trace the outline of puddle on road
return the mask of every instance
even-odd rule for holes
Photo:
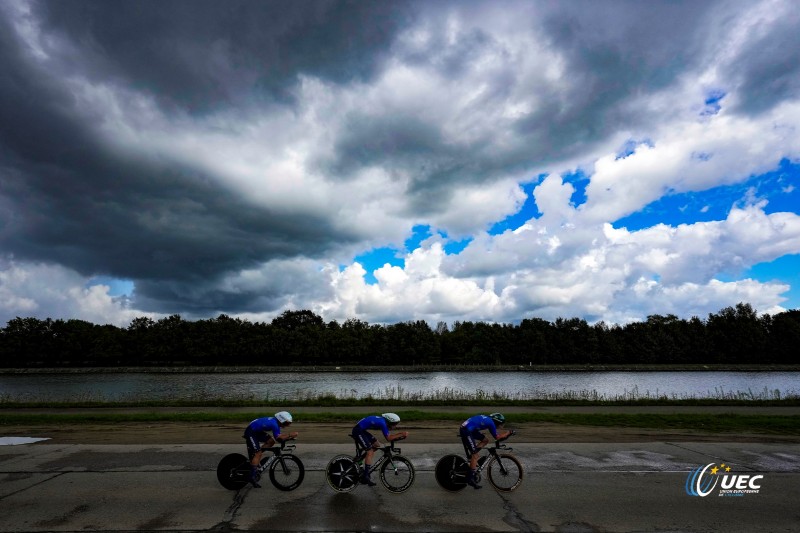
[[[50,440],[50,438],[24,437],[0,437],[0,446],[5,445],[18,445],[29,444],[46,440]]]

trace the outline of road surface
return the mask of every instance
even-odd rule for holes
[[[0,532],[70,531],[564,531],[772,532],[797,531],[800,524],[800,443],[657,442],[626,443],[510,443],[527,474],[521,487],[512,494],[497,493],[485,481],[483,490],[466,489],[456,495],[440,489],[434,480],[433,467],[440,456],[459,451],[457,444],[401,444],[403,452],[417,467],[417,480],[408,492],[396,496],[381,487],[360,487],[348,494],[335,494],[324,481],[323,470],[330,456],[351,451],[346,444],[304,444],[300,441],[295,452],[308,469],[303,483],[295,492],[278,492],[265,478],[262,489],[224,490],[215,479],[216,464],[224,454],[244,451],[233,444],[103,445],[43,443],[0,447]],[[731,468],[730,473],[758,486],[758,493],[724,497],[715,492],[705,497],[688,495],[685,486],[690,470],[713,463]]]

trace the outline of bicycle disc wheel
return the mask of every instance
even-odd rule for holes
[[[521,484],[523,477],[523,472],[522,465],[516,457],[510,454],[499,454],[488,466],[488,478],[490,482],[498,491],[509,492],[514,490]]]
[[[437,481],[442,488],[448,491],[455,492],[462,490],[466,487],[466,480],[467,470],[469,467],[465,459],[458,455],[452,454],[443,457],[437,463],[435,469],[435,476]]]
[[[290,491],[296,489],[302,483],[304,476],[304,466],[301,460],[293,455],[281,455],[274,460],[270,466],[269,471],[270,480],[275,487],[283,491]]]
[[[220,484],[225,488],[229,490],[238,490],[245,486],[248,482],[250,473],[250,464],[246,457],[240,454],[235,453],[225,456],[219,463],[217,469],[217,477]]]
[[[415,471],[412,463],[407,458],[397,455],[391,458],[391,460],[386,460],[380,468],[380,480],[386,489],[394,493],[401,493],[409,489],[415,480]]]
[[[347,492],[352,490],[357,486],[360,475],[360,471],[350,456],[337,456],[330,461],[326,468],[326,479],[330,487],[337,492]]]

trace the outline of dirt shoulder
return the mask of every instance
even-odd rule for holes
[[[655,429],[631,427],[603,427],[545,423],[514,423],[513,414],[523,412],[558,413],[696,413],[725,415],[730,414],[763,414],[786,416],[800,416],[800,407],[688,406],[620,406],[486,407],[413,407],[418,411],[463,413],[467,417],[476,413],[503,411],[509,419],[508,427],[519,431],[514,440],[521,443],[574,442],[642,442],[665,441],[752,442],[800,442],[800,436],[787,436],[740,432],[711,433],[696,429]],[[240,444],[243,429],[249,421],[248,416],[261,411],[267,416],[276,408],[182,408],[160,407],[156,408],[101,408],[106,413],[179,412],[223,412],[228,414],[239,412],[243,415],[241,423],[219,422],[188,423],[184,422],[90,423],[43,425],[5,425],[0,428],[0,436],[49,437],[51,443],[78,444]],[[363,407],[285,407],[295,415],[296,422],[291,429],[299,432],[303,443],[350,443],[349,433],[352,423],[303,423],[303,412],[328,412],[362,414],[369,412],[401,411],[413,408],[384,406],[367,408]],[[448,443],[456,440],[457,424],[450,421],[403,422],[401,429],[411,432],[409,443]],[[2,409],[6,413],[71,413],[98,412],[98,409],[73,409]]]
[[[72,426],[5,426],[0,429],[0,436],[48,437],[48,443],[85,444],[241,444],[243,426],[235,424],[185,423],[126,423],[113,425],[101,424],[83,424]],[[525,423],[514,425],[518,433],[514,438],[514,442],[527,443],[570,442],[574,443],[687,441],[726,442],[800,442],[800,437],[741,433],[709,433],[697,430],[664,430],[622,427],[604,427]],[[347,424],[297,423],[292,429],[298,431],[302,442],[319,444],[330,443],[350,443],[349,433],[352,426]],[[447,443],[456,441],[457,428],[449,420],[438,425],[433,422],[403,425],[402,429],[410,432],[409,443]]]

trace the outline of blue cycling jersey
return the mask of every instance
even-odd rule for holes
[[[264,417],[253,420],[248,426],[245,431],[245,434],[252,434],[260,437],[265,436],[268,432],[272,433],[274,438],[277,438],[280,434],[280,426],[277,420],[273,417]]]
[[[492,436],[496,439],[497,437],[497,431],[495,423],[489,416],[483,415],[475,415],[462,423],[461,428],[470,433],[488,429]]]
[[[355,425],[362,430],[373,430],[380,429],[386,439],[389,435],[389,429],[383,416],[373,415],[364,418]]]

